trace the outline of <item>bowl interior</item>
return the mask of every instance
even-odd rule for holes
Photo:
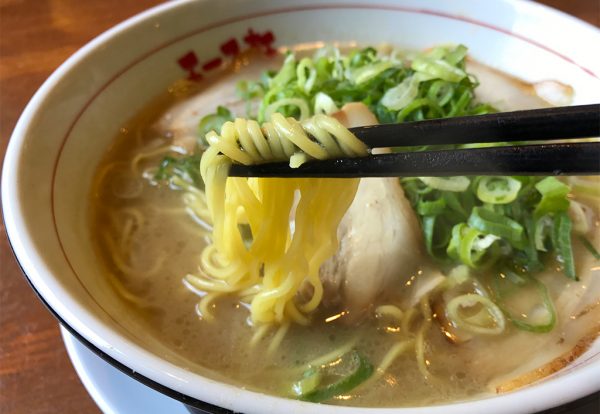
[[[367,44],[390,43],[406,49],[421,49],[440,44],[461,43],[468,45],[472,58],[526,81],[557,80],[574,87],[574,104],[593,103],[600,92],[600,62],[589,53],[600,41],[598,31],[567,17],[526,2],[502,1],[484,4],[458,0],[451,4],[428,1],[382,1],[376,4],[334,1],[320,4],[299,1],[271,2],[189,2],[167,4],[133,19],[98,38],[75,55],[52,76],[32,101],[19,123],[11,141],[4,171],[3,194],[8,231],[18,259],[35,287],[54,310],[81,335],[114,358],[146,376],[193,397],[230,408],[255,409],[245,399],[248,393],[203,379],[186,371],[187,362],[147,332],[137,319],[132,317],[102,275],[89,227],[90,185],[99,161],[123,125],[178,78],[193,77],[202,82],[210,82],[211,62],[231,57],[234,46],[243,49],[254,46],[264,50],[283,46],[337,42]],[[576,371],[575,366],[600,363],[600,342],[596,344],[579,360],[556,375],[567,376]],[[269,398],[271,410],[281,404],[293,404],[299,411],[304,404]],[[217,373],[195,366],[205,377],[227,382]],[[240,394],[238,400],[211,393],[226,390]],[[558,22],[566,36],[559,36],[547,28]],[[248,33],[259,34],[259,42],[249,42]],[[570,398],[564,393],[556,398],[555,405]],[[192,381],[204,381],[202,387],[193,386]]]

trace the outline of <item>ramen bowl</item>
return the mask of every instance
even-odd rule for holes
[[[594,51],[600,43],[600,32],[591,26],[547,7],[524,1],[477,2],[464,0],[450,2],[414,0],[365,2],[349,0],[321,2],[307,1],[205,1],[172,1],[130,19],[99,36],[68,59],[39,89],[21,116],[9,144],[3,169],[2,186],[3,209],[10,243],[29,283],[60,323],[97,354],[137,380],[192,407],[210,412],[279,413],[480,413],[528,413],[558,406],[600,390],[600,341],[596,340],[584,354],[560,371],[539,382],[508,394],[487,396],[482,399],[428,407],[392,408],[358,408],[309,403],[264,394],[232,384],[227,378],[213,372],[191,372],[184,359],[147,332],[129,312],[102,275],[89,226],[91,184],[96,168],[122,126],[179,78],[205,83],[223,62],[250,48],[267,55],[284,46],[303,45],[316,46],[327,43],[362,44],[390,43],[404,49],[424,49],[438,44],[465,43],[472,58],[529,83],[555,79],[573,88],[573,104],[595,103],[600,95],[600,57]]]

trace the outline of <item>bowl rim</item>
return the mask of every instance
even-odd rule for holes
[[[19,227],[23,228],[24,218],[18,217],[20,212],[14,206],[10,195],[16,193],[17,184],[11,181],[9,171],[13,171],[18,163],[17,156],[27,134],[28,127],[31,120],[43,106],[48,94],[62,77],[72,71],[79,62],[109,40],[125,32],[130,28],[155,17],[166,11],[198,2],[194,0],[180,0],[159,5],[142,12],[116,25],[93,39],[72,55],[54,71],[33,96],[20,117],[10,138],[5,157],[2,173],[2,200],[3,218],[10,246],[17,262],[25,278],[41,301],[65,328],[87,347],[103,359],[128,375],[158,391],[182,402],[203,409],[209,409],[216,413],[229,413],[233,411],[191,397],[168,386],[153,380],[121,362],[117,358],[102,350],[101,346],[86,337],[68,322],[58,310],[50,305],[26,270],[31,257],[22,250],[23,235],[19,234]],[[569,395],[559,394],[560,388],[554,390],[553,395],[562,395],[562,404],[600,389],[600,381],[594,382],[594,364],[578,368],[577,372],[570,373],[568,377],[580,376],[579,382],[588,385]],[[535,8],[546,13],[551,13],[592,29],[600,33],[597,28],[572,16],[543,5],[522,0],[502,0],[506,3],[513,3]],[[489,400],[496,400],[501,397],[491,397],[480,400],[450,403],[439,407],[472,405]],[[553,53],[574,64],[593,76],[599,76],[554,50]],[[538,402],[534,405],[537,409],[551,407]],[[508,394],[513,396],[536,387],[529,388]],[[349,2],[334,4],[339,7],[356,4]],[[245,391],[260,396],[265,396],[259,392]],[[196,378],[206,380],[206,377],[196,374]],[[399,407],[391,410],[409,409],[409,407]],[[551,381],[555,383],[563,378],[559,377]],[[267,396],[276,399],[284,399],[280,397]],[[379,412],[387,411],[384,409],[375,409]],[[121,336],[120,341],[129,341]],[[273,10],[284,10],[274,6]],[[410,408],[412,412],[419,409]],[[524,40],[524,36],[516,36]],[[519,408],[523,409],[522,401]],[[157,356],[151,356],[163,361]],[[236,388],[227,384],[220,384]],[[529,43],[536,44],[535,40]]]

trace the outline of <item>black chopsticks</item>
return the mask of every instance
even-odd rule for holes
[[[248,166],[232,165],[229,176],[284,177],[318,177],[341,178],[398,176],[405,177],[473,175],[597,175],[600,171],[600,142],[594,143],[530,145],[457,150],[448,150],[392,153],[373,156],[308,162],[295,169],[290,168],[287,162]]]
[[[375,155],[358,158],[346,158],[307,162],[298,168],[292,169],[285,163],[275,163],[246,166],[236,164],[231,167],[229,176],[286,177],[327,177],[336,178],[402,176],[503,175],[600,175],[600,142],[546,143],[551,140],[596,137],[600,136],[600,104],[553,108],[421,121],[408,123],[380,125],[352,128],[351,131],[371,148],[384,147],[535,141],[545,141],[542,145],[501,146],[485,148],[436,150]]]
[[[498,113],[482,115],[437,119],[397,124],[387,124],[352,128],[351,131],[370,148],[430,145],[507,142],[520,141],[544,141],[565,138],[577,138],[594,137],[600,135],[600,104],[550,108]]]

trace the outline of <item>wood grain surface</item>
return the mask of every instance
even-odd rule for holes
[[[99,411],[81,384],[65,352],[56,322],[36,297],[24,279],[13,256],[6,238],[3,223],[0,225],[0,414],[77,413],[95,413]],[[0,0],[0,160],[4,158],[7,143],[16,122],[27,102],[42,83],[65,59],[91,39],[117,23],[161,1],[155,0]],[[600,27],[600,0],[544,0],[543,2]]]

